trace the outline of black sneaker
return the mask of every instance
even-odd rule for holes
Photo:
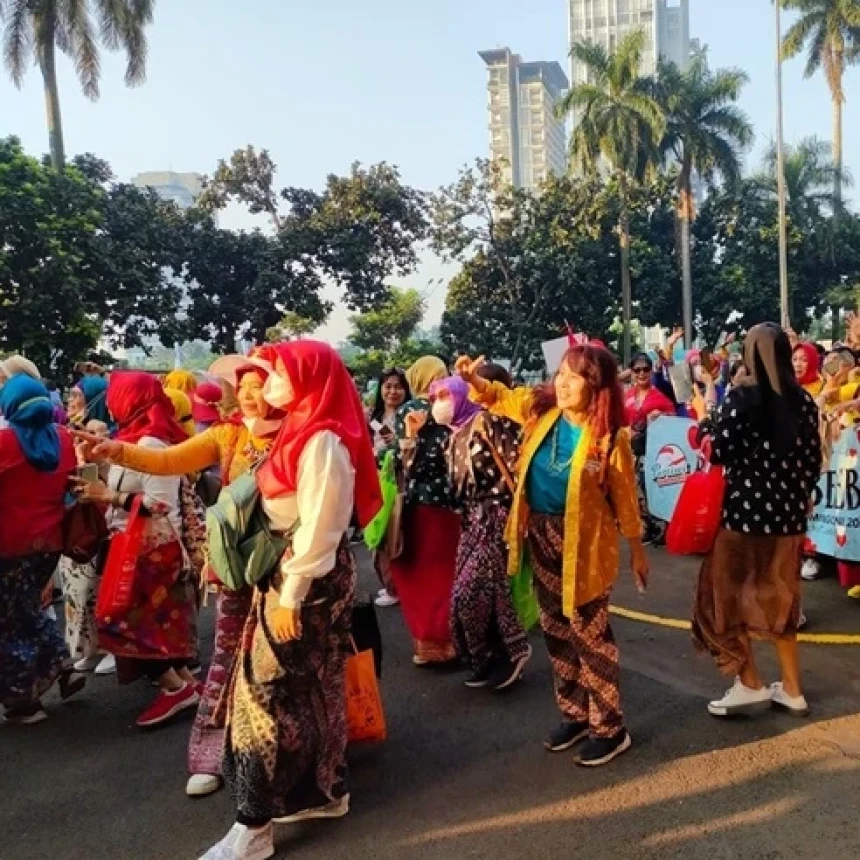
[[[516,683],[522,676],[525,666],[532,656],[533,651],[529,644],[527,652],[515,661],[511,661],[506,658],[495,666],[489,678],[488,685],[495,691],[499,692],[507,689]]]
[[[464,682],[466,687],[474,689],[487,687],[489,684],[490,677],[494,669],[494,664],[491,659],[487,659],[485,663],[471,674]]]
[[[552,732],[549,738],[544,745],[547,750],[551,752],[562,752],[568,750],[580,741],[588,737],[589,733],[589,724],[586,722],[577,723],[566,721]]]
[[[613,738],[591,738],[582,746],[575,759],[576,764],[587,767],[597,767],[608,763],[628,750],[632,744],[632,739],[627,730],[623,730]]]

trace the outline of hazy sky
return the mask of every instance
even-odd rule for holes
[[[69,154],[91,151],[108,160],[122,180],[144,170],[212,171],[218,159],[249,143],[271,150],[283,185],[321,187],[328,173],[344,173],[356,159],[367,163],[385,160],[400,167],[406,183],[430,189],[452,180],[460,166],[487,153],[486,74],[478,50],[506,45],[531,60],[558,60],[567,68],[567,3],[561,0],[285,0],[159,0],[149,38],[148,81],[135,91],[124,88],[120,55],[103,55],[102,99],[94,104],[82,97],[70,63],[61,59],[59,72],[66,144]],[[691,0],[691,33],[709,45],[712,67],[741,66],[752,77],[741,104],[756,125],[755,161],[775,129],[775,108],[773,8],[770,0]],[[800,59],[785,66],[787,141],[811,134],[831,138],[831,104],[823,77],[805,81]],[[34,68],[21,91],[0,75],[0,135],[17,134],[32,154],[47,150],[41,78]],[[860,69],[848,72],[845,132],[847,164],[860,172]],[[439,320],[445,290],[427,286],[442,271],[433,261],[406,282],[430,293],[429,323]],[[347,329],[342,311],[325,330],[336,341]],[[221,223],[236,228],[253,223],[250,218],[232,210]]]

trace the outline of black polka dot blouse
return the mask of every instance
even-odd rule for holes
[[[818,409],[812,397],[805,391],[798,423],[799,437],[794,449],[784,454],[778,454],[738,407],[740,391],[732,390],[717,413],[711,432],[713,448],[711,462],[725,467],[726,489],[723,506],[723,525],[727,530],[757,535],[794,536],[805,534],[811,496],[820,476],[822,461]]]

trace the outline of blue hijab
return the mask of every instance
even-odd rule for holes
[[[26,375],[20,374],[9,379],[0,391],[0,410],[16,436],[28,463],[40,472],[54,472],[60,463],[60,438],[53,420],[54,407],[43,383]]]
[[[86,405],[85,422],[91,420],[97,420],[109,425],[112,424],[106,402],[108,383],[103,377],[95,376],[85,376],[75,385],[84,395]]]

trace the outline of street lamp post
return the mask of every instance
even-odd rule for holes
[[[786,191],[784,165],[783,93],[782,64],[781,0],[775,0],[776,48],[777,116],[777,170],[779,221],[779,257],[781,325],[785,328],[790,328],[788,269],[787,215],[786,210]]]

